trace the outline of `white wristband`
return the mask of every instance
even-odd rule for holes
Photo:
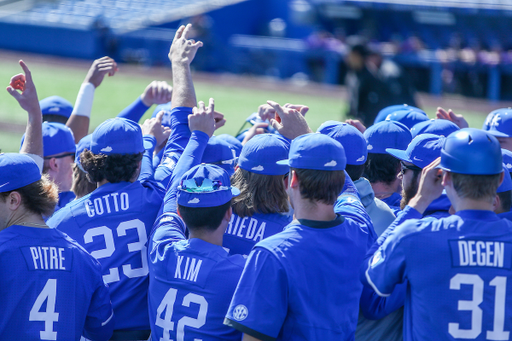
[[[83,83],[80,88],[73,111],[71,115],[90,117],[91,113],[94,96],[95,88],[92,83]]]

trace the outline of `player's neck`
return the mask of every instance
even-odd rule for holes
[[[460,199],[453,202],[453,206],[456,212],[462,211],[465,210],[480,210],[493,211],[493,203],[486,201],[479,200],[465,199]]]
[[[6,227],[13,225],[18,225],[34,227],[41,228],[48,228],[44,220],[40,214],[36,214],[31,212],[27,210],[23,210],[15,213],[8,221]]]
[[[319,221],[331,221],[337,218],[335,213],[333,205],[329,205],[318,202],[312,203],[308,200],[301,199],[294,202],[294,215],[295,219],[305,219]]]
[[[214,245],[222,246],[223,242],[223,233],[219,233],[217,232],[221,229],[218,229],[214,231],[204,230],[194,231],[190,230],[189,239],[195,238],[200,239]]]

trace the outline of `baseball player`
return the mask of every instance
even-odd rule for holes
[[[47,176],[41,177],[40,169],[29,156],[18,154],[0,154],[0,270],[2,274],[0,281],[0,300],[2,304],[2,316],[0,320],[0,340],[78,340],[83,336],[96,340],[108,340],[112,333],[114,325],[113,313],[107,285],[103,282],[100,264],[77,243],[58,230],[48,228],[43,218],[52,213],[58,198],[56,186],[49,181]]]
[[[223,246],[230,250],[230,254],[237,254],[248,255],[255,244],[263,239],[282,231],[284,227],[292,221],[292,217],[289,213],[289,206],[286,191],[286,183],[289,167],[285,165],[279,165],[275,163],[287,157],[289,149],[289,141],[282,136],[274,134],[261,134],[255,136],[244,145],[238,161],[238,165],[232,181],[234,186],[241,189],[241,194],[233,200],[233,213],[224,237]]]
[[[199,102],[199,110],[194,109],[194,114],[189,117],[191,137],[177,164],[165,199],[163,213],[157,220],[154,230],[149,242],[150,273],[149,308],[153,340],[241,340],[241,333],[222,324],[223,319],[246,260],[240,255],[230,256],[222,246],[223,235],[232,215],[231,204],[232,198],[240,193],[238,189],[230,185],[229,175],[217,165],[199,164],[206,145],[215,128],[213,116],[213,100],[206,112],[203,102]]]
[[[279,163],[290,165],[288,188],[289,198],[297,220],[285,227],[284,231],[257,243],[250,255],[232,300],[224,323],[244,333],[244,340],[320,340],[353,339],[357,321],[358,307],[362,286],[358,278],[358,268],[368,247],[373,243],[375,236],[370,220],[349,177],[345,175],[346,158],[341,144],[324,134],[306,134],[293,139],[288,159]],[[287,127],[288,118],[302,116],[295,110],[285,109],[279,113],[282,123],[273,125],[280,128]],[[344,203],[336,208],[339,213],[335,212],[334,204],[345,186]]]
[[[141,167],[142,154],[145,150],[144,143],[148,138],[143,136],[139,125],[130,120],[119,118],[115,118],[106,121],[97,127],[91,137],[90,149],[82,151],[80,162],[90,181],[97,183],[98,188],[90,194],[72,202],[58,212],[48,221],[49,225],[64,232],[77,241],[101,263],[104,281],[109,284],[116,320],[114,338],[124,340],[135,340],[147,338],[150,332],[147,304],[148,269],[146,243],[152,226],[156,218],[164,193],[163,187],[154,181],[137,181]]]
[[[432,134],[446,137],[453,132],[460,129],[456,124],[448,120],[444,119],[432,119],[415,124],[411,129],[411,133],[413,138],[421,134]]]
[[[453,133],[447,137],[443,145],[440,158],[424,169],[418,193],[409,203],[410,209],[423,213],[433,200],[439,196],[444,188],[456,212],[453,216],[440,219],[410,220],[398,226],[371,258],[365,274],[368,282],[380,296],[388,296],[398,283],[407,283],[404,318],[404,340],[437,340],[460,339],[487,340],[506,340],[510,338],[509,328],[512,323],[512,313],[507,309],[512,303],[507,291],[511,290],[512,222],[500,218],[492,211],[497,189],[504,176],[499,141],[482,130],[468,128]]]
[[[368,128],[364,133],[367,142],[368,156],[365,169],[363,176],[370,181],[376,197],[380,199],[388,205],[396,215],[398,213],[401,199],[400,193],[400,180],[396,177],[400,170],[400,164],[398,160],[386,153],[386,148],[406,149],[412,138],[410,131],[405,125],[395,121],[383,121]]]
[[[490,118],[493,113],[491,121],[490,128],[486,131],[490,134],[496,137],[500,143],[502,149],[506,149],[512,151],[512,110],[509,108],[504,108],[496,110],[489,114]]]

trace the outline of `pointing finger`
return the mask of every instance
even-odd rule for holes
[[[25,74],[25,76],[27,81],[32,81],[31,73],[28,67],[23,60],[20,60],[19,63],[23,70]]]

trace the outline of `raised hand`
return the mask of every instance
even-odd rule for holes
[[[451,121],[457,125],[461,129],[470,127],[468,123],[463,116],[464,115],[458,115],[456,114],[450,109],[447,111],[441,107],[437,107],[436,118],[439,119],[445,119]]]
[[[93,84],[96,89],[102,82],[106,74],[113,77],[118,70],[117,63],[111,58],[107,56],[95,60],[92,64],[84,80],[84,83],[89,83]]]
[[[241,145],[245,145],[250,139],[259,134],[264,134],[265,132],[265,128],[267,128],[269,124],[264,122],[260,122],[253,125],[247,132]]]
[[[268,104],[275,109],[276,112],[275,119],[271,119],[271,125],[282,135],[289,139],[293,139],[299,136],[305,134],[313,132],[308,125],[303,114],[296,109],[287,107],[281,107],[278,103],[271,101],[267,101]]]
[[[419,212],[423,214],[424,212],[431,203],[441,195],[444,188],[442,184],[442,170],[438,168],[441,158],[439,157],[430,164],[423,169],[421,175],[417,193],[410,201],[408,205],[414,208]]]
[[[171,132],[171,129],[162,125],[162,119],[164,115],[164,111],[160,111],[157,116],[153,118],[147,119],[141,127],[143,135],[151,135],[155,137],[157,141],[156,144],[156,149],[159,150],[164,146]]]
[[[192,25],[188,24],[187,26],[181,26],[177,31],[171,46],[170,51],[168,56],[171,63],[181,63],[189,65],[193,60],[198,49],[204,45],[201,41],[196,42],[192,39],[188,39]]]
[[[154,80],[145,89],[141,97],[142,102],[148,107],[154,104],[163,104],[167,103],[171,101],[173,88],[165,81],[158,81]]]
[[[19,63],[25,74],[18,74],[12,77],[10,81],[10,84],[7,88],[8,93],[15,98],[23,109],[29,113],[29,119],[31,115],[41,115],[41,111],[35,86],[29,69],[25,63],[21,59]]]
[[[189,127],[190,131],[194,131],[198,130],[206,133],[210,137],[212,136],[216,128],[215,124],[214,111],[214,99],[210,97],[208,108],[205,108],[205,105],[203,101],[198,101],[198,106],[193,108],[193,114],[189,115],[188,118]]]
[[[362,133],[364,133],[367,128],[364,125],[360,120],[354,119],[348,119],[344,122],[353,126],[357,129]]]

